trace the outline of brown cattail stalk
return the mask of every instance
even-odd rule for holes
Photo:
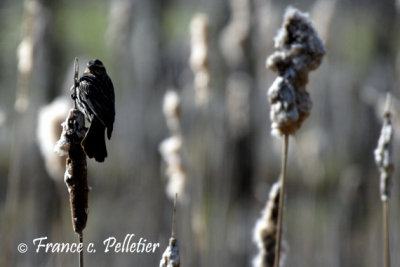
[[[69,192],[71,213],[73,228],[79,237],[79,243],[83,243],[83,231],[86,225],[88,213],[88,194],[89,190],[87,180],[87,169],[86,154],[82,148],[81,143],[87,131],[85,124],[85,117],[83,113],[76,108],[76,104],[75,107],[71,109],[64,123],[62,123],[63,130],[55,148],[60,156],[67,155],[66,168],[64,179]],[[74,84],[73,89],[75,89],[78,69],[77,66],[77,59],[75,59],[75,67]],[[79,266],[83,267],[83,249],[79,255]]]
[[[391,120],[391,113],[390,109],[391,101],[391,96],[392,95],[388,94],[386,104],[383,124],[380,137],[378,141],[378,145],[374,152],[375,157],[375,161],[379,169],[380,173],[380,195],[383,207],[383,224],[384,246],[384,251],[385,267],[390,267],[390,244],[389,235],[390,231],[389,224],[389,204],[390,192],[392,180],[392,176],[394,169],[392,154],[393,144],[392,145],[393,135],[393,126]]]
[[[272,187],[270,191],[268,200],[260,218],[257,221],[253,233],[253,241],[257,244],[258,250],[258,255],[254,258],[252,263],[253,267],[272,267],[274,264],[276,256],[275,251],[276,251],[278,223],[278,210],[280,198],[280,194],[281,182],[277,181]],[[281,249],[281,255],[283,252]]]
[[[325,48],[316,31],[312,25],[307,15],[292,7],[287,7],[284,17],[284,21],[281,28],[275,38],[275,46],[278,50],[268,57],[266,64],[268,68],[280,74],[273,83],[268,92],[268,96],[271,107],[270,113],[272,134],[278,136],[284,136],[283,152],[282,156],[281,197],[279,202],[276,253],[274,267],[280,266],[281,238],[283,220],[283,213],[285,192],[287,155],[289,139],[289,135],[294,135],[297,130],[301,127],[302,123],[309,115],[311,110],[312,104],[311,98],[306,90],[306,85],[308,81],[308,73],[319,66],[325,53]]]
[[[86,155],[81,145],[81,143],[86,133],[84,114],[77,109],[73,108],[69,112],[67,119],[62,125],[63,127],[63,131],[59,140],[56,145],[57,151],[61,155],[67,155],[66,168],[64,179],[69,192],[72,221],[74,230],[79,236],[79,242],[82,243],[82,239],[83,231],[86,225],[88,212],[88,193],[89,191],[87,181],[87,170]],[[83,255],[80,255],[80,262],[83,263]]]
[[[176,237],[176,209],[177,195],[175,195],[174,205],[173,216],[172,228],[171,233],[171,237],[169,240],[169,244],[162,256],[162,258],[160,262],[160,267],[179,267],[180,265],[180,260],[179,249]]]

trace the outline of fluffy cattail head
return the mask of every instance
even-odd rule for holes
[[[302,123],[308,116],[312,106],[311,99],[306,91],[296,91],[292,84],[286,79],[280,76],[275,79],[268,92],[268,97],[271,105],[270,114],[272,134],[277,136],[285,134],[293,134],[300,128]]]
[[[308,14],[300,12],[300,11],[292,7],[288,7],[286,10],[283,23],[274,39],[275,48],[280,50],[269,57],[267,61],[267,67],[274,71],[278,72],[282,76],[291,77],[293,70],[298,72],[315,70],[320,64],[325,53],[326,53],[324,45],[319,37],[310,20]]]
[[[258,248],[258,253],[253,260],[253,267],[270,267],[274,266],[275,256],[277,228],[278,228],[278,210],[281,184],[280,181],[274,184],[271,189],[267,203],[263,211],[261,217],[257,221],[255,227],[253,231],[253,239],[256,244]],[[282,255],[284,250],[281,250]],[[281,259],[283,255],[280,256]]]
[[[169,244],[162,256],[162,258],[160,262],[160,267],[179,267],[180,265],[179,246],[178,248],[177,240],[173,237],[172,236],[169,240]]]
[[[46,169],[50,176],[54,179],[60,179],[63,174],[65,166],[65,157],[61,157],[57,156],[54,152],[54,147],[61,134],[62,128],[61,124],[65,119],[68,113],[69,105],[70,107],[69,99],[66,97],[61,97],[56,99],[49,104],[43,107],[39,111],[38,119],[37,136],[37,140],[42,156],[44,157]]]
[[[182,161],[181,151],[182,149],[182,136],[175,135],[166,139],[160,144],[159,149],[161,155],[166,164],[166,175],[168,179],[166,189],[167,194],[170,199],[174,199],[176,193],[177,193],[184,198],[185,196],[186,175]]]
[[[81,234],[86,225],[88,213],[88,193],[89,191],[87,181],[87,170],[86,155],[81,145],[81,143],[85,135],[87,130],[85,127],[85,118],[83,113],[77,109],[71,109],[66,120],[63,124],[63,130],[59,141],[57,142],[56,147],[60,154],[64,154],[68,155],[66,162],[66,169],[64,178],[70,197],[70,204],[73,227],[76,233]]]
[[[325,53],[325,48],[317,33],[313,27],[307,15],[290,6],[285,13],[283,25],[275,38],[275,47],[279,50],[268,57],[266,63],[267,67],[279,74],[275,81],[270,88],[268,92],[268,96],[271,107],[270,115],[272,123],[272,134],[280,136],[293,134],[300,128],[302,123],[309,115],[311,110],[312,104],[311,98],[305,88],[308,81],[308,72],[316,69],[320,64]]]
[[[392,175],[394,168],[392,153],[393,146],[392,142],[393,138],[393,126],[391,120],[390,104],[391,100],[390,94],[388,94],[384,117],[384,120],[380,136],[378,141],[378,145],[374,152],[375,160],[381,174],[380,179],[380,192],[382,201],[387,201],[390,196],[390,191]]]
[[[173,217],[172,229],[171,233],[171,237],[169,240],[169,244],[162,256],[160,263],[160,267],[179,267],[180,265],[180,260],[179,249],[176,237],[175,237],[176,215],[176,210],[177,194],[175,194],[174,204]]]
[[[179,94],[175,91],[170,90],[168,91],[167,91],[164,97],[163,104],[163,112],[166,119],[167,125],[170,131],[176,133],[180,131],[181,108],[181,107]]]

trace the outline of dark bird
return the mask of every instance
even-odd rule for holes
[[[95,158],[96,161],[103,162],[107,155],[105,140],[105,131],[107,127],[107,136],[109,140],[112,134],[115,115],[115,101],[114,88],[111,80],[107,74],[106,70],[102,62],[97,59],[93,59],[88,62],[87,67],[84,73],[77,82],[75,96],[78,109],[84,113],[87,119],[91,124],[82,143],[84,150],[89,158]]]

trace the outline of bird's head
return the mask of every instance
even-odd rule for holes
[[[100,76],[106,74],[106,72],[105,68],[103,64],[100,60],[96,59],[92,59],[87,63],[87,67],[85,71],[85,73],[91,73],[97,76]]]

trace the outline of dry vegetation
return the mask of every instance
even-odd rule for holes
[[[88,181],[92,189],[88,202],[90,210],[85,229],[85,241],[100,245],[110,235],[122,240],[126,234],[133,234],[161,244],[154,254],[121,254],[97,252],[95,256],[85,254],[85,266],[164,266],[162,260],[178,258],[180,266],[273,266],[276,241],[272,239],[278,231],[277,203],[282,200],[274,183],[281,174],[282,140],[272,137],[270,133],[284,130],[283,135],[293,134],[288,150],[286,192],[283,226],[285,266],[325,266],[356,267],[389,265],[389,251],[391,266],[400,266],[400,232],[397,226],[400,219],[400,183],[392,166],[398,166],[399,134],[400,37],[400,11],[394,1],[374,1],[302,0],[297,2],[264,0],[170,0],[51,1],[39,0],[14,1],[6,0],[0,2],[0,31],[3,37],[0,44],[0,266],[77,266],[77,255],[36,253],[32,248],[24,255],[15,250],[20,242],[31,244],[34,238],[46,236],[53,242],[77,242],[71,230],[71,217],[68,194],[63,181],[63,171],[50,148],[62,129],[59,123],[67,117],[65,104],[53,111],[45,106],[61,97],[68,97],[73,71],[71,59],[78,56],[82,66],[89,58],[102,58],[114,83],[116,100],[116,116],[113,137],[107,144],[108,158],[102,165],[88,160]],[[309,13],[309,19],[322,41],[314,43],[315,50],[307,50],[307,56],[298,59],[298,45],[290,50],[281,33],[275,40],[281,46],[266,63],[278,74],[264,68],[267,56],[274,52],[274,37],[282,24],[282,17],[289,4]],[[382,124],[382,114],[386,114],[384,123],[396,130],[384,130],[376,154],[382,182],[374,164],[374,152]],[[176,192],[180,194],[177,205],[176,227],[171,236],[171,206]],[[300,97],[281,103],[276,93],[281,87]],[[305,61],[308,69],[294,69],[301,75],[294,77],[288,60]],[[384,112],[386,92],[391,92],[390,116]],[[385,212],[382,221],[382,210],[389,210],[388,190],[392,178],[390,193],[390,212]],[[326,55],[320,67],[315,69],[325,51]],[[288,126],[284,122],[296,120],[296,125]],[[391,154],[387,148],[390,131]],[[305,100],[304,105],[299,105],[298,98]],[[290,112],[282,118],[282,110]],[[260,222],[256,222],[264,206]],[[179,256],[175,255],[178,240]],[[169,257],[162,257],[164,248]]]

